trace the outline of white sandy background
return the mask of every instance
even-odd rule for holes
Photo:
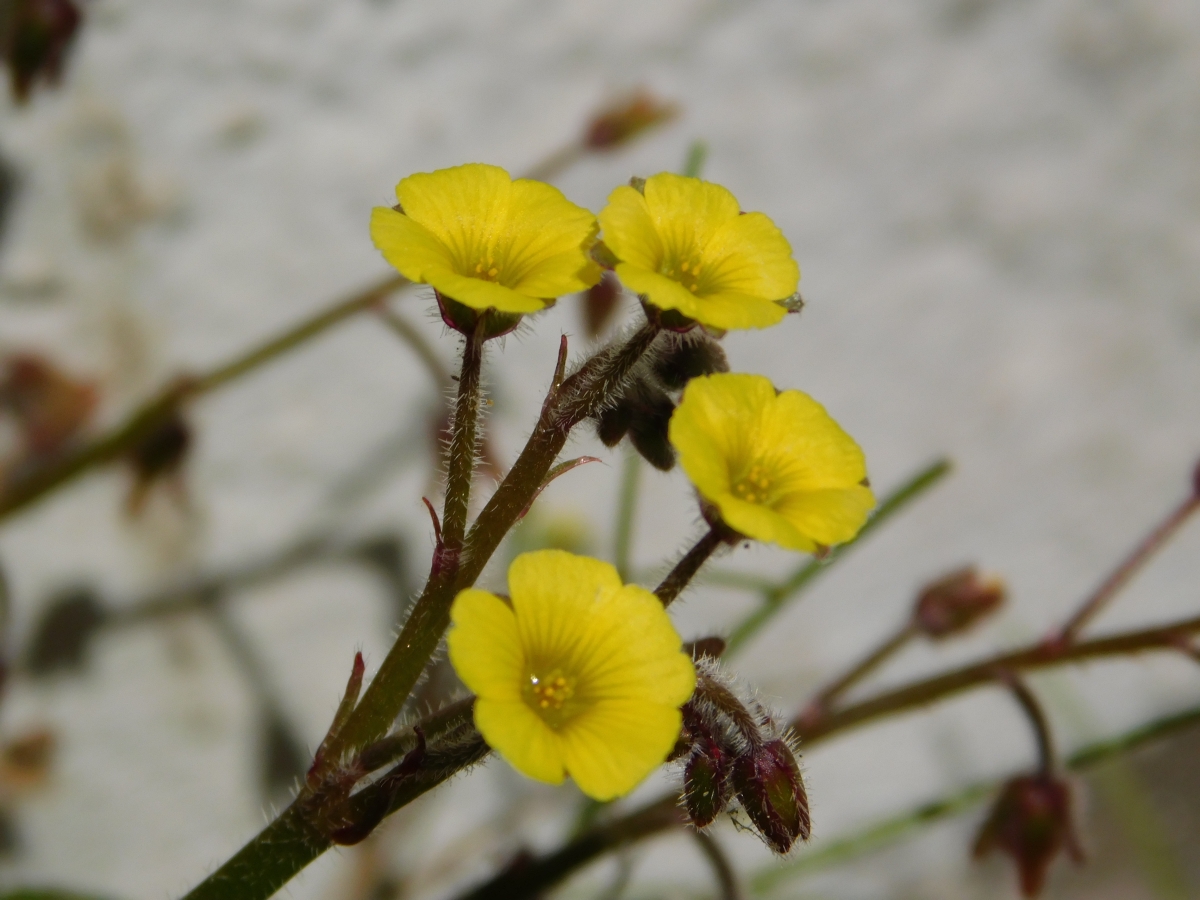
[[[175,372],[215,364],[386,271],[366,232],[369,212],[403,175],[478,159],[520,170],[574,136],[595,105],[639,84],[682,104],[683,117],[628,150],[580,163],[558,182],[572,200],[595,209],[628,176],[678,168],[693,138],[709,143],[706,175],[773,217],[794,244],[806,311],[771,331],[728,336],[731,364],[815,395],[865,447],[874,484],[884,491],[941,453],[956,460],[954,477],[847,559],[735,665],[783,710],[890,631],[923,580],[972,560],[1008,579],[1013,602],[993,629],[941,651],[911,650],[874,683],[894,682],[1041,632],[1062,616],[1183,492],[1200,444],[1200,6],[1181,0],[1019,0],[627,2],[308,0],[202,3],[95,0],[63,90],[39,94],[27,110],[0,104],[0,150],[24,175],[0,260],[0,345],[38,347],[105,383],[108,422]],[[424,557],[431,543],[419,498],[428,472],[401,473],[353,508],[331,506],[328,488],[427,408],[428,380],[409,352],[375,321],[357,320],[197,406],[191,518],[159,502],[139,525],[122,519],[123,474],[101,472],[3,525],[0,555],[13,586],[18,636],[25,636],[48,590],[90,580],[116,598],[269,552],[324,521],[350,533],[399,527]],[[90,677],[11,686],[0,719],[8,733],[42,722],[58,731],[61,749],[51,785],[19,810],[26,851],[0,868],[2,883],[54,883],[134,900],[177,896],[248,839],[265,820],[254,772],[252,702],[220,644],[199,619],[103,638]],[[818,836],[831,837],[968,781],[1009,771],[1032,759],[1026,727],[1003,694],[986,692],[818,747],[804,757]],[[377,666],[387,648],[390,611],[373,579],[332,565],[239,599],[236,619],[256,639],[288,712],[311,747],[322,735],[357,647]],[[384,854],[436,895],[450,887],[429,862],[482,821],[463,843],[477,876],[524,840],[545,847],[566,819],[563,804],[493,761],[398,824]],[[1085,677],[1040,677],[1067,747],[1196,700],[1200,672],[1180,659],[1149,659],[1087,668]],[[489,357],[500,456],[511,462],[536,412],[561,332],[580,333],[576,304],[567,300]],[[824,897],[871,898],[951,883],[965,863],[969,821],[910,853],[821,882]],[[1193,527],[1096,623],[1097,630],[1160,620],[1196,610],[1200,527]],[[694,506],[682,473],[645,475],[635,561],[659,566],[696,533]],[[542,511],[589,518],[598,552],[607,551],[620,454],[599,451],[611,464],[574,471],[545,494]],[[670,839],[639,856],[639,879],[704,887],[709,878],[690,843]],[[748,597],[702,588],[677,611],[687,637],[725,626],[748,608]],[[347,897],[356,853],[328,854],[286,890],[295,898]],[[429,315],[429,294],[418,289],[395,301],[452,358],[455,343]],[[765,548],[736,551],[723,565],[782,574],[797,560]],[[720,832],[745,872],[771,863],[754,838]],[[524,798],[521,816],[501,818],[507,796]]]

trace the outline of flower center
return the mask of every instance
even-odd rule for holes
[[[771,482],[763,466],[755,462],[733,486],[732,490],[735,495],[746,502],[759,504],[766,503],[770,490]]]
[[[482,280],[495,282],[499,280],[500,271],[496,265],[494,257],[490,254],[485,258],[480,258],[475,264],[472,275]]]
[[[673,259],[669,257],[664,259],[659,270],[661,274],[676,281],[695,294],[700,286],[701,270],[701,261],[698,255],[694,255],[682,261],[677,258]]]
[[[523,700],[532,709],[552,728],[558,728],[575,715],[578,704],[572,702],[576,692],[576,679],[566,674],[558,667],[545,674],[531,673],[522,691]]]

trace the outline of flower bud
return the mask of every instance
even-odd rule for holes
[[[0,58],[8,64],[13,94],[19,104],[27,101],[35,81],[41,79],[54,84],[60,78],[66,55],[72,43],[81,20],[81,15],[73,0],[8,0],[0,6]]]
[[[708,736],[697,742],[686,764],[684,772],[683,798],[689,822],[697,828],[703,828],[712,823],[728,804],[729,756],[712,736]]]
[[[1041,891],[1048,868],[1054,857],[1064,848],[1076,863],[1083,861],[1083,854],[1076,837],[1071,818],[1069,785],[1047,773],[1015,777],[1006,784],[981,829],[974,844],[973,855],[978,858],[998,849],[1010,855],[1018,867],[1022,894],[1027,897],[1035,896]]]
[[[127,458],[133,470],[134,482],[127,500],[127,508],[131,514],[137,514],[141,509],[152,487],[161,482],[179,477],[192,446],[192,430],[177,409],[152,429],[130,448]]]
[[[668,427],[675,405],[665,393],[646,384],[641,390],[635,390],[626,400],[631,406],[629,433],[631,442],[640,455],[653,466],[663,471],[668,471],[675,466],[675,452],[668,439]]]
[[[584,142],[590,150],[607,150],[612,149],[630,140],[646,129],[675,117],[679,109],[674,104],[664,103],[645,91],[641,91],[614,104],[596,115],[587,127]]]
[[[668,390],[682,390],[692,378],[719,372],[729,372],[729,367],[725,352],[720,344],[699,330],[690,333],[686,338],[673,334],[669,334],[669,346],[655,364],[654,372]]]
[[[974,567],[966,567],[949,574],[927,585],[918,596],[913,615],[913,621],[918,630],[933,639],[940,639],[966,630],[983,618],[998,610],[1005,600],[1005,588],[1002,581],[994,577],[982,578]]]
[[[1195,496],[1200,498],[1200,462],[1198,460],[1192,474],[1192,488]]]
[[[80,434],[89,423],[98,402],[98,393],[93,383],[75,380],[42,357],[31,353],[17,353],[6,360],[4,370],[0,375],[0,410],[7,410],[16,422],[24,445],[22,452],[26,463],[39,463],[57,454]]]
[[[773,851],[779,854],[786,854],[797,839],[807,840],[811,832],[811,823],[806,793],[799,769],[791,750],[782,739],[774,739],[760,746],[751,748],[734,762],[732,773],[732,781],[740,802],[760,836]]]

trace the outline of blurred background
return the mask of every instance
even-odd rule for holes
[[[554,180],[572,200],[594,210],[628,177],[681,168],[693,140],[708,146],[704,174],[775,220],[793,244],[807,308],[775,329],[726,337],[731,366],[813,394],[860,441],[880,494],[943,454],[955,462],[953,475],[853,551],[731,665],[768,703],[786,712],[895,629],[922,583],[968,562],[1004,577],[1011,601],[992,626],[946,646],[912,646],[861,687],[861,694],[1043,635],[1185,494],[1200,441],[1200,5],[1179,0],[665,0],[646,2],[307,0],[197,3],[90,0],[59,88],[36,87],[28,105],[0,101],[0,351],[10,372],[50,364],[61,380],[59,422],[98,434],[175,377],[215,366],[389,272],[367,235],[371,207],[392,204],[394,183],[412,172],[483,160],[520,172],[576,139],[598,108],[639,88],[678,105],[679,116],[625,147],[580,159]],[[357,648],[376,667],[427,566],[433,540],[420,496],[437,490],[433,456],[441,391],[411,347],[372,315],[359,316],[194,404],[149,462],[103,467],[0,524],[0,564],[8,585],[11,674],[0,710],[1,885],[56,885],[126,900],[179,896],[243,844],[281,803],[327,727]],[[528,783],[495,759],[394,817],[364,846],[328,853],[285,890],[295,898],[451,897],[523,848],[554,847],[577,813],[579,794]],[[1032,765],[1029,731],[1009,697],[991,688],[824,743],[803,758],[815,825],[814,848],[967,785]],[[1190,732],[1093,771],[1076,785],[1088,867],[1054,866],[1046,896],[1066,898],[1200,897],[1200,734]],[[1017,895],[1007,861],[968,859],[981,805],[879,850],[760,886],[763,896],[810,898],[999,898]],[[1160,654],[1031,677],[1067,750],[1197,702],[1200,669],[1182,655]],[[567,298],[488,355],[491,450],[507,468],[536,416],[563,332],[578,354],[590,344],[578,299]],[[567,450],[604,459],[561,478],[544,494],[514,545],[558,544],[609,557],[623,455],[582,434]],[[561,896],[712,897],[711,877],[690,840],[672,835],[587,870]],[[1096,633],[1196,614],[1200,526],[1192,524],[1095,624]],[[648,584],[700,528],[687,480],[643,467],[633,541],[633,567]],[[709,583],[681,602],[675,616],[685,639],[726,629],[754,606],[754,595]],[[451,367],[457,344],[437,319],[429,290],[408,288],[390,306]],[[724,825],[716,834],[746,880],[778,866],[754,837]],[[793,571],[795,556],[758,546],[734,552],[716,567],[774,577]],[[24,440],[9,421],[0,430],[11,478]],[[483,580],[503,584],[501,553]]]

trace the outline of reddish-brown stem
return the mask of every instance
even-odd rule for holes
[[[1049,649],[1041,642],[889,691],[831,713],[812,724],[797,720],[793,724],[802,740],[810,742],[883,716],[912,709],[994,680],[997,670],[1025,671],[1063,664],[1131,654],[1150,650],[1175,649],[1179,637],[1200,631],[1200,617],[1192,617],[1161,626],[1078,643],[1059,650]]]
[[[818,691],[811,700],[801,716],[802,720],[812,722],[819,721],[841,695],[906,645],[919,632],[911,620],[849,670]]]
[[[1200,509],[1200,494],[1194,492],[1171,512],[1093,592],[1067,622],[1047,643],[1056,646],[1063,646],[1074,643],[1080,632],[1129,581],[1136,573],[1158,550],[1162,548],[1187,520]]]
[[[712,526],[676,564],[659,585],[654,592],[665,607],[670,605],[688,585],[703,565],[726,539],[727,535],[724,529],[719,526]]]
[[[1040,773],[1049,776],[1056,769],[1056,756],[1048,720],[1039,701],[1022,679],[1013,672],[1001,671],[998,676],[1000,681],[1008,687],[1025,714],[1035,735],[1038,751]]]

